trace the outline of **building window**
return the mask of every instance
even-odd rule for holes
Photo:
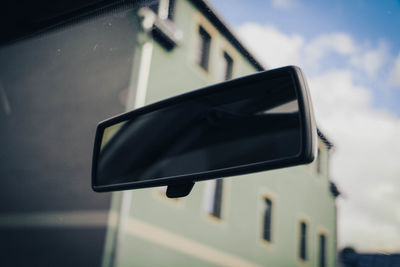
[[[266,198],[264,198],[265,205],[263,227],[263,239],[266,241],[271,242],[271,238],[272,232],[271,233],[272,215],[272,202],[270,199]]]
[[[212,216],[219,219],[222,218],[222,210],[223,188],[223,181],[222,179],[218,179],[216,180],[212,180],[207,182],[206,193],[207,193],[206,204],[207,213]]]
[[[175,0],[154,0],[156,1],[152,1],[148,6],[150,8],[157,14],[158,14],[161,19],[166,19],[173,20],[174,18],[174,16]]]
[[[325,267],[326,265],[326,236],[323,234],[319,234],[319,267]]]
[[[168,14],[167,18],[172,21],[173,19],[174,21],[175,9],[175,0],[169,0],[168,13]]]
[[[321,172],[321,152],[319,148],[318,147],[316,162],[316,170],[319,175]]]
[[[301,222],[300,225],[300,242],[299,255],[300,259],[305,260],[307,260],[307,225],[305,222]]]
[[[149,8],[153,10],[156,14],[158,14],[159,2],[158,0],[154,0],[156,1],[151,1],[148,5]]]
[[[226,51],[223,55],[224,59],[224,80],[230,80],[232,78],[233,64],[233,60]]]
[[[200,26],[199,29],[199,36],[200,38],[199,43],[199,47],[197,55],[197,61],[198,63],[203,69],[208,71],[209,63],[210,46],[211,42],[211,37],[204,28]]]

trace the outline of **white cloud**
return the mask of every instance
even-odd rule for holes
[[[309,64],[319,64],[321,60],[326,54],[331,53],[335,53],[341,55],[348,55],[353,54],[356,50],[356,46],[352,38],[348,34],[339,32],[340,33],[334,33],[324,34],[319,36],[312,40],[304,47],[305,53],[305,60],[309,61]]]
[[[339,221],[339,228],[347,229],[346,236],[340,237],[340,243],[346,246],[360,247],[360,244],[363,244],[363,251],[370,252],[376,251],[386,253],[398,253],[398,241],[400,237],[400,231],[398,226],[391,224],[387,224],[380,221],[375,221],[353,208],[351,208],[342,213],[343,215]],[[349,205],[345,203],[344,207],[348,207]],[[357,224],[353,222],[357,220]],[[341,214],[337,215],[341,217]]]
[[[372,96],[370,91],[364,87],[355,85],[352,79],[352,74],[351,70],[336,70],[332,71],[329,71],[314,77],[309,80],[311,91],[316,112],[316,118],[319,124],[325,128],[330,126],[329,119],[333,119],[338,116],[353,116],[361,112],[365,112],[367,109]],[[324,125],[327,118],[328,120],[327,125]]]
[[[273,7],[280,8],[286,8],[293,7],[295,5],[296,1],[297,0],[271,0],[271,3]]]
[[[378,73],[378,71],[382,69],[388,62],[390,60],[389,47],[385,41],[381,40],[376,48],[366,50],[362,53],[358,54],[352,56],[351,61],[353,67],[363,70],[370,78],[375,78]],[[400,62],[399,64],[399,72],[400,70]]]
[[[389,83],[394,86],[400,87],[400,53],[399,53],[396,60],[395,61],[394,66],[389,78]]]
[[[400,250],[400,201],[400,165],[397,160],[400,154],[400,119],[387,111],[374,108],[372,88],[364,83],[367,79],[356,79],[366,76],[372,79],[391,62],[388,46],[383,40],[375,47],[366,47],[356,42],[348,33],[330,33],[321,35],[309,40],[298,34],[286,34],[271,26],[263,26],[255,24],[246,24],[239,28],[239,34],[252,50],[268,67],[276,67],[291,64],[302,66],[308,77],[318,125],[333,141],[336,147],[331,160],[331,176],[339,185],[346,197],[338,202],[339,246],[352,245],[361,250],[368,251],[391,251]],[[400,53],[392,77],[392,82],[400,86]],[[335,62],[334,67],[327,59],[330,55],[343,57],[341,61]]]
[[[392,252],[400,249],[400,217],[398,208],[400,204],[400,167],[398,163],[398,156],[400,152],[400,144],[398,140],[400,133],[400,121],[394,116],[387,112],[371,108],[372,96],[369,89],[358,85],[352,79],[351,69],[325,73],[310,80],[310,88],[313,97],[318,123],[335,142],[336,148],[331,161],[331,176],[338,182],[347,199],[339,202],[339,241],[342,246],[351,244],[362,250],[367,251],[375,250]]]
[[[329,53],[335,53],[341,55],[350,55],[355,53],[356,47],[352,38],[348,35],[344,33],[334,33],[324,34],[306,42],[304,37],[298,34],[286,34],[281,32],[273,26],[265,26],[254,23],[247,23],[238,28],[239,35],[246,43],[249,48],[270,68],[286,65],[297,65],[301,63],[309,69],[318,70],[320,67],[322,59]]]
[[[318,72],[329,56],[340,57],[352,68],[359,71],[361,75],[367,75],[366,77],[370,79],[374,79],[378,77],[379,72],[390,63],[391,57],[389,51],[389,46],[385,40],[380,40],[375,48],[368,45],[357,43],[351,35],[343,32],[336,32],[321,34],[312,39],[307,40],[302,36],[298,34],[285,34],[274,27],[269,25],[261,25],[254,23],[247,23],[238,28],[239,34],[247,44],[259,57],[269,67],[277,67],[277,66],[298,64],[301,62],[302,66],[312,72]],[[396,86],[400,86],[400,53],[395,67],[390,82]],[[251,42],[246,40],[252,40]]]
[[[300,62],[300,51],[304,44],[304,39],[299,35],[285,35],[272,26],[263,26],[253,23],[249,23],[239,27],[239,34],[242,39],[247,42],[248,47],[257,54],[258,57],[269,67],[277,67],[282,65],[297,64]]]

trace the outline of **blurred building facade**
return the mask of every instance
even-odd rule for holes
[[[102,266],[157,266],[161,265],[180,266],[212,266],[216,265],[243,266],[336,266],[337,251],[336,238],[336,210],[335,199],[339,193],[329,179],[329,151],[332,145],[319,131],[318,156],[314,163],[309,165],[239,176],[232,178],[196,183],[190,195],[181,199],[168,199],[165,195],[165,188],[160,188],[113,193],[108,229]],[[263,66],[257,60],[239,41],[215,12],[205,1],[173,0],[159,0],[139,9],[131,18],[140,25],[135,52],[128,102],[131,108],[147,104],[214,83],[263,70]]]

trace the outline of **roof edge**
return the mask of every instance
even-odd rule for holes
[[[331,149],[334,147],[333,143],[329,141],[327,137],[323,134],[319,128],[317,128],[317,134],[318,136],[327,147],[329,151]]]
[[[258,71],[262,71],[266,69],[256,58],[239,40],[233,33],[233,32],[225,21],[221,17],[215,9],[211,5],[207,0],[189,0],[197,9],[201,11],[204,16],[211,21],[214,25],[220,32],[224,36],[232,43],[234,47],[238,49],[241,54],[249,60],[250,64],[252,64]],[[330,151],[334,146],[322,132],[317,127],[317,132],[318,136],[323,142]]]
[[[265,67],[257,60],[255,56],[250,53],[249,51],[239,40],[233,33],[233,32],[227,24],[221,17],[213,7],[205,0],[189,0],[197,9],[201,11],[204,16],[211,21],[216,28],[220,31],[220,33],[228,39],[236,49],[238,49],[241,54],[248,59],[251,64],[259,71],[265,70]]]

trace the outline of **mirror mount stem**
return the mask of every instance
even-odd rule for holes
[[[166,196],[169,198],[178,198],[188,196],[191,191],[195,183],[192,181],[189,182],[172,184],[168,185],[166,193]]]

